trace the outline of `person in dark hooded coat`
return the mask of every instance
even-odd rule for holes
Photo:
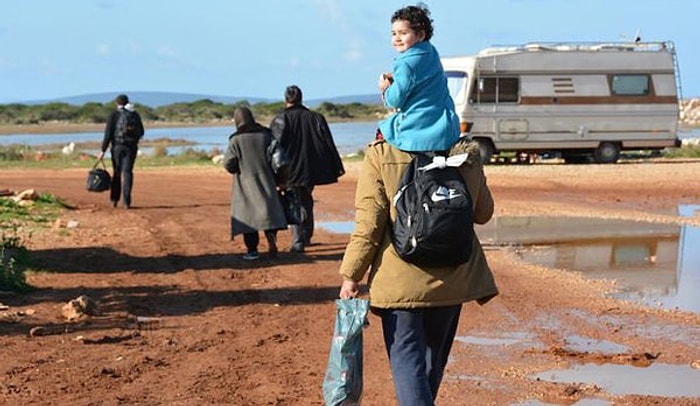
[[[303,95],[301,89],[294,84],[285,88],[285,109],[272,120],[270,127],[274,137],[278,140],[290,158],[288,186],[300,199],[303,215],[302,224],[289,226],[292,232],[292,244],[290,252],[297,253],[304,252],[306,246],[310,244],[314,233],[313,192],[315,186],[335,183],[345,172],[342,161],[334,142],[330,128],[324,116],[318,112],[312,111],[303,105]]]
[[[278,194],[276,181],[267,154],[267,150],[272,140],[272,135],[269,129],[256,122],[250,109],[241,106],[234,111],[234,123],[237,131],[231,135],[223,163],[226,170],[234,176],[231,200],[231,239],[242,233],[247,252],[242,258],[246,260],[258,260],[259,231],[264,231],[268,243],[270,256],[275,256],[277,252],[276,238],[277,230],[287,228],[287,222],[282,204]]]

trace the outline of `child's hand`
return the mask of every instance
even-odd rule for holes
[[[379,76],[378,85],[381,93],[384,93],[387,88],[393,83],[393,77],[391,73],[385,73]]]

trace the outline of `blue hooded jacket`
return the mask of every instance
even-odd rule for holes
[[[379,128],[385,140],[402,151],[447,151],[458,139],[460,135],[459,119],[455,112],[454,103],[449,93],[447,82],[438,52],[428,40],[417,43],[395,58],[392,66],[393,84],[386,89],[384,96],[385,106],[397,109],[389,117],[379,123]]]

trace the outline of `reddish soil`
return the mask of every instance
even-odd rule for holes
[[[317,230],[315,242],[304,255],[288,254],[289,232],[280,233],[280,256],[251,263],[241,259],[243,240],[229,241],[229,197],[232,179],[222,168],[139,168],[137,163],[133,210],[110,207],[107,195],[86,192],[83,185],[88,170],[1,170],[0,188],[19,191],[31,188],[56,195],[73,207],[61,213],[62,226],[72,219],[79,223],[76,228],[58,227],[35,230],[28,242],[34,267],[43,271],[29,274],[28,281],[38,289],[26,295],[1,295],[0,301],[10,309],[0,312],[0,405],[323,405],[322,384],[334,321],[334,303],[340,281],[337,271],[349,236]],[[492,340],[515,336],[528,338],[515,346],[456,342],[437,403],[443,405],[573,404],[586,398],[618,405],[699,405],[700,398],[612,395],[596,385],[553,383],[532,378],[532,374],[587,363],[644,366],[657,363],[685,366],[700,364],[700,315],[640,306],[605,296],[616,287],[613,281],[591,281],[571,272],[525,264],[508,248],[488,247],[487,254],[502,294],[484,306],[466,303],[457,335]],[[568,165],[490,166],[485,170],[497,204],[497,215],[583,215],[700,225],[700,219],[680,218],[671,210],[679,204],[700,204],[700,161],[665,163],[622,163],[615,165]],[[363,405],[380,406],[396,404],[377,317],[370,315],[370,325],[364,330],[365,356]],[[352,165],[339,183],[315,189],[317,220],[351,220],[357,165]],[[616,343],[631,350],[617,354],[567,350],[565,340],[573,335],[596,341]],[[100,314],[70,322],[61,313],[66,303],[84,294],[96,301]]]

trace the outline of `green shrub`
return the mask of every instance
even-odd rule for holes
[[[666,150],[663,155],[669,158],[700,158],[700,145],[684,145],[678,148],[673,148]]]
[[[153,156],[157,158],[160,158],[165,157],[168,155],[167,146],[163,143],[159,143],[154,145],[153,150]]]
[[[190,160],[192,159],[197,160],[211,160],[208,152],[204,150],[192,148],[193,147],[187,147],[179,154],[183,157]]]
[[[32,149],[25,145],[18,145],[14,144],[12,145],[4,146],[0,146],[0,160],[5,161],[20,161],[24,160],[28,151]]]
[[[21,239],[16,233],[16,227],[13,234],[9,235],[4,232],[0,239],[0,291],[24,292],[30,289],[30,285],[26,281],[26,277],[25,272],[27,268],[28,258],[27,250]]]
[[[210,151],[209,154],[209,158],[224,154],[224,152],[221,148],[217,147],[213,147]]]

